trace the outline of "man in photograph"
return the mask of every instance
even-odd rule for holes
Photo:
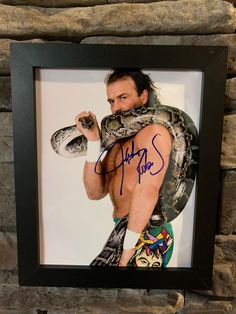
[[[169,161],[171,150],[172,140],[169,131],[163,126],[159,124],[152,124],[147,126],[142,129],[135,135],[112,144],[107,148],[105,157],[101,159],[101,148],[100,129],[95,115],[90,110],[89,112],[83,111],[76,116],[76,124],[79,131],[87,138],[88,144],[86,161],[83,175],[85,188],[89,199],[94,200],[99,200],[109,194],[111,200],[113,205],[113,218],[116,223],[122,218],[127,217],[127,227],[124,239],[122,251],[118,266],[127,266],[129,261],[135,253],[135,246],[139,239],[141,234],[148,223],[155,207],[158,201],[159,193],[161,187],[165,176]],[[112,114],[114,114],[148,105],[150,96],[155,92],[155,87],[150,77],[139,70],[117,69],[108,75],[106,83],[107,100],[110,106]],[[80,120],[85,117],[89,117],[93,122],[92,128],[84,128]]]

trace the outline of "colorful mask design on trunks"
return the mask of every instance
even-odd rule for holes
[[[171,257],[173,250],[174,239],[172,227],[170,223],[166,224],[166,225],[157,227],[147,228],[143,231],[135,248],[135,253],[127,266],[142,267],[166,267]]]

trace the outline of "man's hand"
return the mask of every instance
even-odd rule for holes
[[[88,141],[96,141],[100,139],[100,130],[97,121],[96,117],[91,111],[87,112],[88,111],[83,111],[77,115],[75,119],[76,125],[79,131],[86,137]],[[93,119],[94,125],[89,129],[84,128],[79,120],[79,119],[83,117],[89,117],[92,121]]]
[[[119,265],[120,266],[127,266],[128,263],[131,258],[135,253],[135,248],[131,248],[133,249],[123,250],[120,260]]]

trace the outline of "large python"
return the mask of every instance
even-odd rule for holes
[[[167,128],[172,137],[172,150],[167,171],[159,195],[159,199],[152,216],[149,222],[150,226],[159,226],[171,221],[178,216],[185,206],[193,188],[196,170],[198,151],[198,135],[196,127],[191,119],[185,112],[173,107],[162,105],[156,101],[154,104],[133,109],[106,116],[101,122],[101,136],[102,148],[105,149],[113,142],[133,136],[143,128],[151,124],[160,124]],[[75,125],[59,129],[51,136],[51,143],[53,148],[59,155],[70,158],[86,155],[87,144],[87,140],[78,130]]]

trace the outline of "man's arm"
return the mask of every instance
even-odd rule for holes
[[[76,124],[79,131],[87,138],[88,142],[87,159],[84,168],[83,177],[85,189],[89,199],[96,200],[103,198],[107,193],[108,189],[107,188],[107,184],[105,175],[101,175],[103,168],[102,162],[100,160],[97,164],[100,154],[100,130],[97,122],[96,117],[91,111],[87,112],[84,111],[77,115],[76,120]],[[90,129],[84,129],[81,124],[79,118],[89,116],[93,120],[94,124]],[[96,173],[95,170],[95,165],[96,167]]]
[[[171,137],[167,129],[160,125],[152,125],[145,128],[136,135],[135,142],[139,150],[145,148],[147,152],[147,158],[142,158],[139,169],[140,177],[140,182],[136,183],[133,193],[131,203],[129,210],[129,216],[127,229],[135,233],[140,234],[147,224],[152,214],[159,197],[159,191],[163,182],[168,165],[171,151]],[[135,251],[134,247],[123,251],[119,265],[122,266],[126,266],[130,258],[131,258]]]

